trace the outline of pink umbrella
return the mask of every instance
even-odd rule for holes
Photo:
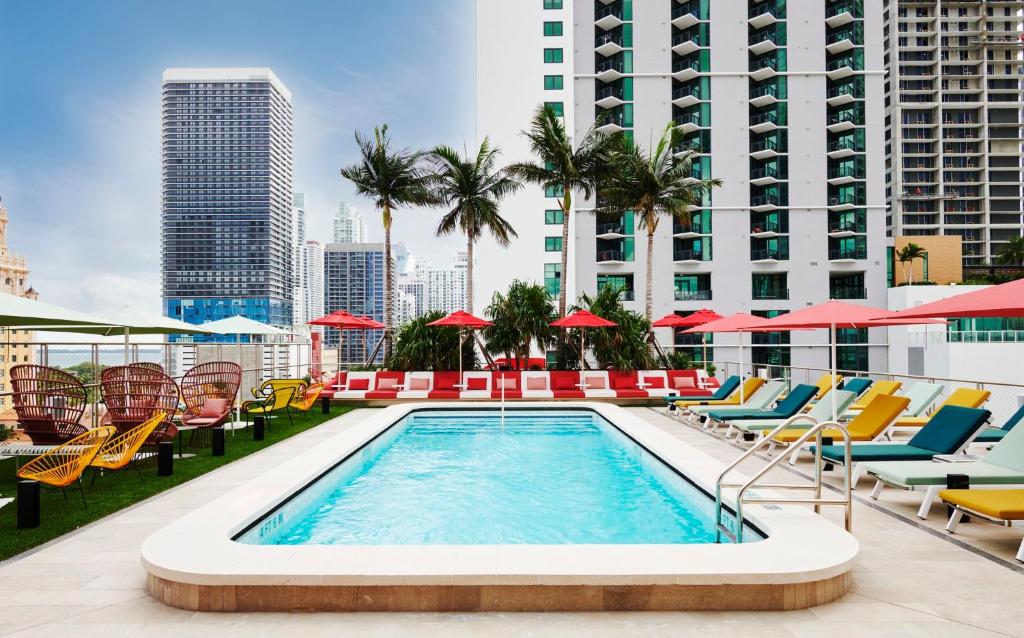
[[[737,313],[720,319],[715,320],[687,329],[683,333],[714,333],[718,332],[725,333],[738,333],[739,371],[741,379],[743,375],[743,332],[763,331],[761,327],[769,321],[763,318],[744,313]],[[740,402],[744,402],[744,384],[740,383]]]
[[[713,311],[706,309],[702,309],[685,316],[681,316],[673,313],[665,316],[652,323],[652,327],[669,327],[674,328],[689,327],[701,325],[724,318],[723,316]],[[701,341],[702,343],[702,363],[706,366],[707,360],[704,333],[702,333]]]
[[[1024,278],[966,293],[896,312],[883,314],[882,318],[965,317],[1024,317]]]

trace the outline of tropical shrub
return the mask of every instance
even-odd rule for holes
[[[543,352],[554,343],[555,329],[549,325],[555,318],[555,308],[545,288],[540,285],[514,280],[505,294],[495,292],[485,312],[494,325],[484,329],[483,334],[486,340],[488,351],[493,355],[503,356],[510,360],[527,359],[530,355],[532,345],[535,344]]]
[[[666,351],[662,358],[662,362],[665,368],[675,370],[691,369],[695,367],[693,359],[688,352],[676,350],[674,351]]]
[[[460,367],[457,355],[459,335],[459,328],[451,327],[429,326],[428,324],[445,316],[443,311],[432,311],[401,325],[398,329],[392,354],[385,364],[387,368],[393,370],[456,370]],[[467,335],[462,347],[463,370],[473,370],[476,366],[476,355],[472,337]]]
[[[592,297],[586,294],[581,295],[573,310],[586,309],[594,314],[616,323],[617,327],[588,329],[585,332],[585,344],[590,349],[600,368],[611,368],[619,370],[652,369],[655,365],[655,360],[651,353],[649,342],[651,324],[644,315],[624,308],[620,300],[621,289],[613,286],[606,286]]]

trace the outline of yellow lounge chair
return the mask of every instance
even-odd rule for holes
[[[844,379],[844,375],[837,374],[836,373],[834,383],[831,374],[825,374],[814,383],[818,390],[813,400],[819,400],[830,390],[834,387],[838,388]]]
[[[130,464],[139,450],[155,429],[161,425],[165,417],[165,412],[158,412],[148,420],[137,426],[120,434],[107,439],[90,463],[90,467],[111,470],[120,470]]]
[[[72,484],[77,483],[85,504],[85,496],[81,481],[82,474],[92,461],[104,443],[117,432],[114,426],[102,426],[88,431],[50,450],[28,462],[17,471],[17,478],[37,481],[62,491]]]
[[[286,386],[272,391],[269,395],[264,398],[242,402],[241,411],[245,414],[247,422],[250,415],[262,416],[266,417],[266,425],[269,430],[273,413],[284,410],[288,417],[290,423],[292,423],[290,405],[295,395],[295,388]]]
[[[943,407],[948,406],[953,406],[973,408],[980,408],[987,400],[991,394],[991,391],[968,388],[959,388],[952,393],[944,402],[935,409],[936,412]],[[922,427],[928,423],[930,416],[923,416],[921,417],[905,417],[897,420],[893,427],[897,428],[918,428]]]
[[[889,380],[880,380],[875,382],[870,386],[862,397],[849,408],[849,411],[861,411],[865,409],[875,397],[883,395],[894,395],[902,386],[902,382]]]
[[[301,395],[308,384],[304,379],[271,379],[264,382],[257,388],[251,388],[251,393],[254,399],[261,400],[265,398],[276,390],[287,388],[293,388],[296,396]]]
[[[740,390],[738,387],[727,399],[702,401],[701,400],[683,401],[679,401],[675,402],[676,407],[684,409],[691,406],[702,405],[737,406],[740,404]],[[751,377],[744,381],[742,388],[744,398],[750,398],[766,381],[759,377]]]
[[[315,383],[303,389],[301,394],[296,393],[289,406],[300,411],[308,411],[319,397],[324,388],[324,384],[319,383]]]
[[[1008,526],[1014,522],[1024,520],[1024,489],[947,489],[939,493],[940,500],[955,508],[946,527],[947,532],[954,533],[962,518],[966,514]],[[1015,557],[1019,561],[1024,562],[1024,541]]]

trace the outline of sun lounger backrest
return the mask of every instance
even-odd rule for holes
[[[926,425],[907,443],[911,446],[933,451],[937,454],[953,454],[966,444],[991,415],[990,411],[984,409],[955,406],[946,406],[941,408],[931,417]]]
[[[1001,428],[1003,431],[1011,431],[1020,423],[1024,420],[1024,405],[1021,405],[1015,413],[1011,415]]]
[[[771,381],[763,383],[757,391],[750,395],[747,395],[747,399],[743,406],[750,409],[765,409],[778,399],[785,390],[786,384],[782,381]]]
[[[910,399],[908,406],[904,414],[906,416],[920,416],[934,401],[942,393],[942,385],[920,382],[911,386],[904,395]]]
[[[739,387],[740,379],[738,375],[732,375],[725,380],[725,381],[714,393],[713,399],[717,400],[726,398]]]
[[[809,410],[808,415],[816,421],[831,420],[833,407],[831,393],[828,393]],[[835,403],[835,409],[837,414],[841,415],[855,399],[854,392],[843,390],[836,390]]]
[[[901,388],[902,383],[898,381],[881,380],[883,381],[875,381],[861,396],[857,402],[857,406],[867,406],[875,397],[883,395],[893,395]]]
[[[833,379],[831,374],[825,374],[816,381],[814,385],[816,390],[816,397],[820,398],[833,387]],[[840,374],[835,375],[834,385],[837,387],[842,383],[844,377]]]
[[[1024,472],[1024,426],[1019,427],[1012,427],[1002,440],[993,447],[983,460],[989,463],[1012,470]],[[1022,415],[1024,411],[1023,405],[1014,416]]]
[[[884,394],[874,397],[864,410],[851,421],[848,427],[850,434],[860,439],[875,439],[885,431],[892,423],[898,417],[903,413],[910,401],[908,397]]]
[[[862,377],[859,377],[847,380],[842,384],[842,389],[853,393],[859,395],[866,391],[872,383],[872,380]]]
[[[942,403],[942,407],[949,406],[972,407],[979,407],[984,404],[991,394],[990,391],[971,388],[958,388]]]
[[[800,384],[793,388],[783,401],[781,401],[775,409],[775,411],[787,417],[797,413],[801,409],[813,398],[817,395],[819,389],[817,386],[808,384]]]
[[[743,383],[743,391],[742,395],[746,402],[757,395],[760,390],[764,390],[767,383],[765,379],[758,377],[752,377],[747,379]],[[738,400],[740,394],[738,390],[729,396],[731,399],[734,395]],[[785,387],[782,382],[773,382],[779,384],[783,391]],[[778,397],[777,393],[772,400]]]

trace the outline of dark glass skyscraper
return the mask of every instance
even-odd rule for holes
[[[162,96],[163,183],[162,188],[162,258],[164,313],[194,324],[237,315],[279,326],[290,326],[292,318],[293,261],[293,117],[290,92],[270,69],[168,69],[163,73]]]

